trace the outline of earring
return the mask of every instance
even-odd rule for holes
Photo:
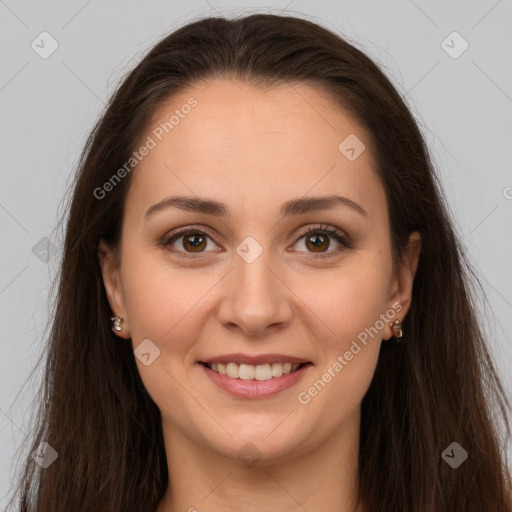
[[[396,319],[391,325],[394,335],[397,338],[402,338],[403,334],[402,324],[401,324],[400,320]]]
[[[111,328],[114,332],[118,332],[122,330],[121,323],[123,319],[119,317],[115,316],[113,316],[110,318],[111,322]]]

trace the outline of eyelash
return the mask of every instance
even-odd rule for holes
[[[337,229],[327,225],[321,225],[302,231],[298,237],[298,241],[310,234],[317,233],[330,236],[342,245],[336,249],[331,250],[325,253],[310,253],[311,259],[322,259],[331,257],[345,250],[353,247],[351,240]],[[190,226],[179,229],[163,237],[160,243],[163,247],[173,252],[180,254],[180,257],[191,259],[195,259],[203,256],[205,252],[199,253],[189,253],[173,250],[168,248],[169,244],[174,242],[181,237],[187,234],[197,234],[205,236],[211,239],[213,238],[202,230]]]

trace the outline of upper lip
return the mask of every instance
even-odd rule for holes
[[[308,363],[308,360],[284,354],[269,354],[251,355],[239,353],[235,353],[233,354],[227,354],[209,358],[199,361],[203,363],[219,363],[226,364],[232,362],[253,365],[258,365],[276,363]]]

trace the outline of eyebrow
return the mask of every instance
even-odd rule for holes
[[[290,200],[281,205],[280,212],[281,217],[287,217],[328,210],[339,206],[343,206],[349,208],[368,218],[367,212],[357,203],[348,198],[337,195],[329,195],[331,196],[309,197]],[[160,212],[169,208],[176,208],[187,211],[206,214],[221,217],[225,217],[230,216],[231,210],[226,204],[212,200],[197,197],[177,196],[172,196],[166,198],[150,207],[145,214],[146,219]]]

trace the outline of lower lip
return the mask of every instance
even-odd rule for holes
[[[293,372],[264,381],[255,380],[255,379],[248,380],[231,378],[214,371],[202,364],[200,365],[208,376],[217,386],[235,396],[255,399],[268,397],[274,395],[291,387],[300,380],[308,369],[312,365],[308,363],[303,365]]]

